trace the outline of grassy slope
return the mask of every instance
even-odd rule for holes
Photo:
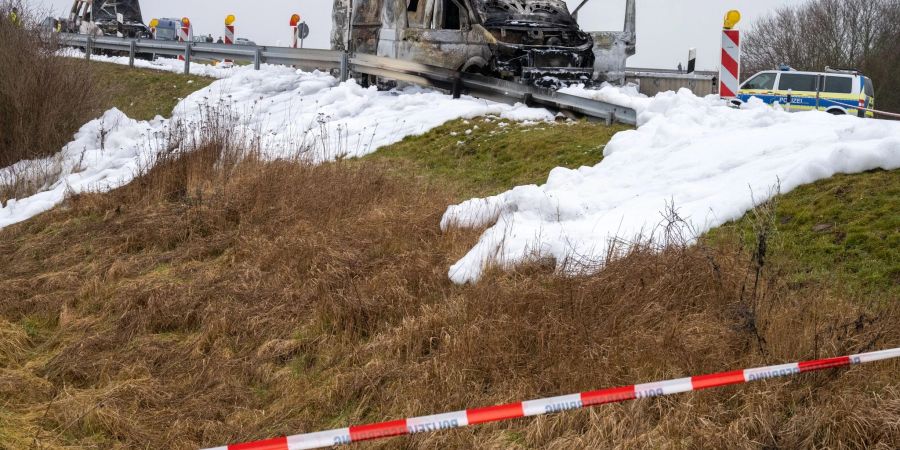
[[[900,200],[900,170],[886,171],[879,170],[860,174],[840,175],[805,186],[778,197],[776,205],[776,231],[773,253],[791,283],[798,287],[813,285],[858,296],[874,296],[890,299],[900,298]],[[740,220],[712,233],[713,237],[726,233],[730,229],[739,228],[748,238],[751,234],[751,219],[746,216]]]
[[[131,118],[141,120],[149,120],[159,115],[167,117],[178,102],[187,95],[212,83],[214,79],[206,77],[143,69],[133,69],[122,65],[94,61],[79,63],[78,69],[90,72],[101,88],[106,91],[99,109],[104,110],[114,107],[118,108]],[[0,405],[0,449],[29,445],[34,437],[26,432],[24,423],[21,416],[7,412]],[[48,332],[48,324],[26,318],[20,322],[22,335],[15,335],[20,342],[29,339],[40,339],[42,334]],[[0,371],[8,362],[0,357]],[[0,372],[0,384],[5,381]]]
[[[590,293],[604,291],[609,281],[565,281],[524,273],[494,276],[475,288],[447,287],[444,269],[474,236],[437,236],[432,228],[446,202],[495,193],[521,183],[541,183],[549,169],[561,165],[572,167],[597,162],[611,129],[586,123],[500,127],[496,121],[455,121],[361,159],[397,173],[417,173],[423,206],[408,198],[393,200],[399,187],[366,173],[358,182],[372,184],[371,207],[352,206],[342,219],[300,219],[287,201],[271,219],[268,205],[256,206],[260,214],[215,210],[216,203],[134,204],[110,195],[0,231],[7,250],[28,261],[17,267],[5,266],[0,282],[22,299],[26,313],[8,305],[0,321],[0,388],[19,390],[42,401],[24,415],[0,405],[0,441],[27,446],[36,434],[51,443],[75,445],[139,442],[144,434],[159,439],[157,424],[176,424],[210,444],[396,416],[447,409],[446,397],[454,408],[539,394],[549,394],[727,367],[710,364],[735,357],[716,347],[702,347],[691,337],[718,319],[716,306],[698,328],[676,323],[660,336],[688,365],[662,366],[650,359],[635,372],[621,369],[625,360],[602,356],[609,377],[585,379],[556,360],[560,372],[528,372],[535,361],[567,353],[565,341],[603,342],[603,354],[615,355],[631,347],[613,347],[621,336],[612,331],[558,335],[542,326],[544,316],[557,325],[584,318],[584,328],[639,320],[622,311],[602,323],[609,310],[578,312],[598,301]],[[837,176],[781,196],[775,257],[794,291],[824,290],[896,298],[898,281],[900,171]],[[695,425],[692,409],[679,414],[675,401],[600,410],[595,417],[579,413],[541,423],[517,423],[500,439],[483,430],[472,441],[465,432],[451,435],[450,441],[414,441],[423,447],[589,445],[614,440],[638,447],[679,435],[684,445],[715,445],[716,422],[705,421],[703,434],[677,432],[682,423]],[[97,65],[111,84],[145,78],[149,86],[119,95],[115,105],[139,119],[154,115],[188,91],[185,76]],[[759,401],[734,409],[766,411],[750,434],[771,425],[787,441],[827,417],[789,384],[774,394],[755,387]],[[194,365],[197,351],[206,352],[235,378],[212,386],[189,377],[203,392],[173,390],[169,380],[202,368]],[[697,398],[696,414],[726,419],[735,412],[715,408],[735,400],[730,391]],[[306,270],[319,287],[310,324],[303,306],[310,297],[290,281]],[[231,320],[207,323],[205,301],[229,317],[251,318],[258,325],[245,329]],[[644,435],[611,434],[604,424],[641,419]],[[523,322],[481,336],[476,330],[493,328],[509,308],[518,308]],[[661,318],[699,315],[698,306],[666,302]],[[462,353],[471,367],[453,379],[443,359]],[[171,396],[190,398],[191,408],[214,411],[195,423],[179,402],[166,403]],[[21,382],[2,369],[6,365],[34,367]],[[411,379],[421,404],[397,401]],[[713,233],[714,237],[749,228],[749,217]],[[792,325],[791,343],[809,334],[806,322]],[[123,348],[90,348],[135,332],[135,340],[117,341]],[[128,383],[152,373],[150,393]],[[579,442],[579,434],[557,437],[571,428],[600,440]],[[488,372],[505,366],[516,367],[517,378]],[[485,398],[457,386],[461,380],[485,391]],[[632,298],[647,298],[661,291],[651,284]],[[743,336],[740,326],[727,322],[719,331]],[[555,292],[566,292],[577,299],[554,304]],[[769,406],[793,394],[788,411]],[[316,200],[297,188],[292,197],[303,203]],[[290,368],[294,383],[268,371]],[[370,234],[341,233],[342,226],[358,226]],[[74,383],[72,393],[58,394],[62,380]],[[76,312],[54,315],[60,300]],[[494,351],[465,353],[494,341]],[[88,409],[104,398],[112,399],[105,409]],[[286,400],[270,410],[274,391]],[[584,359],[597,358],[596,350],[585,347]],[[145,417],[134,401],[150,403]],[[136,360],[136,369],[121,369],[127,359]],[[783,316],[802,317],[807,310],[801,308]],[[323,230],[314,239],[304,240],[309,230]],[[231,426],[214,425],[226,413]],[[297,411],[294,405],[310,403],[311,411]],[[384,234],[414,237],[393,242]],[[278,345],[298,345],[281,355]],[[257,182],[261,188],[276,189],[265,179]],[[402,279],[398,288],[378,290]],[[747,431],[744,421],[729,428]],[[122,394],[103,394],[104,389],[119,389]],[[384,214],[411,203],[399,214]],[[540,335],[539,346],[528,339]]]
[[[839,176],[800,188],[780,198],[777,212],[780,220],[775,254],[790,271],[789,279],[798,284],[817,283],[862,294],[900,294],[900,216],[894,212],[900,210],[900,171]],[[545,124],[527,125],[480,119],[453,121],[422,135],[407,138],[366,158],[393,163],[406,171],[414,170],[432,180],[453,185],[461,197],[491,195],[520,184],[541,183],[553,166],[574,167],[594,164],[602,158],[603,147],[612,135],[626,127],[606,127],[586,122],[549,126]],[[149,119],[157,115],[167,116],[178,100],[215,80],[209,78],[130,68],[119,65],[95,62],[87,65],[113,94],[109,103],[135,119]],[[745,218],[734,226],[749,230],[749,219]]]
[[[790,282],[798,286],[814,285],[855,295],[873,295],[886,298],[900,298],[900,213],[900,169],[838,176],[802,187],[777,198],[776,230],[771,251]],[[366,158],[386,162],[403,162],[403,171],[415,170],[430,179],[454,186],[461,199],[496,194],[517,185],[543,182],[552,167],[575,167],[594,164],[602,159],[602,149],[613,133],[626,129],[622,126],[609,128],[586,122],[546,125],[499,125],[502,121],[474,119],[453,121],[420,136],[409,137]],[[713,240],[737,228],[751,240],[751,218],[749,214],[742,219],[712,232]]]
[[[620,125],[608,127],[584,121],[548,125],[543,123],[526,125],[503,120],[478,118],[476,119],[451,121],[420,136],[408,137],[399,143],[380,150],[367,158],[387,162],[401,162],[413,164],[417,172],[442,183],[453,183],[461,195],[479,196],[496,194],[517,185],[543,182],[552,168],[561,166],[572,168],[595,164],[602,159],[603,148],[612,135],[627,128]]]
[[[436,225],[445,205],[458,195],[442,184],[418,177],[395,176],[381,164],[329,164],[314,169],[285,163],[246,163],[234,169],[213,164],[217,159],[194,154],[184,162],[161,165],[150,174],[112,193],[76,196],[66,206],[0,231],[0,253],[12,256],[0,262],[0,290],[13,301],[0,302],[0,398],[0,435],[11,449],[27,446],[35,435],[44,448],[193,448],[506,401],[832,354],[843,354],[900,342],[900,311],[836,296],[825,305],[807,292],[792,293],[781,285],[749,294],[746,255],[729,247],[673,249],[665,253],[637,252],[592,277],[563,278],[538,265],[488,274],[475,286],[452,286],[445,275],[448,265],[472,244],[477,232],[441,232]],[[828,447],[900,444],[900,435],[877,433],[900,422],[899,393],[890,389],[897,365],[879,364],[862,369],[569,413],[558,416],[384,442],[380,448],[599,448],[616,441],[623,448],[654,448],[662,443],[691,448]],[[765,351],[757,350],[756,329],[765,341]]]
[[[876,294],[894,297],[900,294],[900,214],[900,170],[839,176],[800,188],[779,198],[777,213],[779,219],[775,256],[789,272],[788,278],[799,285],[814,283],[863,295]],[[478,119],[452,121],[420,136],[409,137],[366,158],[393,164],[405,172],[414,171],[432,180],[452,185],[460,197],[492,195],[517,185],[542,182],[552,167],[575,167],[594,164],[600,160],[605,142],[624,126],[605,127],[583,121],[551,126],[545,124],[521,125],[501,120]],[[209,78],[130,68],[120,65],[94,62],[87,65],[112,93],[109,103],[135,119],[149,119],[159,115],[167,116],[179,99],[215,80]],[[737,223],[726,225],[726,229],[737,227],[749,234],[750,218],[746,217]]]
[[[158,115],[168,117],[178,101],[191,93],[212,83],[214,79],[206,77],[143,69],[133,69],[123,65],[99,62],[92,62],[85,65],[86,69],[92,72],[102,86],[110,92],[105,109],[117,107],[130,117],[139,120],[149,120]]]

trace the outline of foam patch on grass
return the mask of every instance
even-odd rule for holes
[[[218,127],[217,133],[230,132],[230,139],[240,139],[246,146],[258,149],[260,156],[269,159],[301,159],[307,162],[316,163],[342,158],[362,156],[399,141],[407,136],[421,134],[450,120],[491,114],[514,120],[553,120],[548,110],[520,105],[511,106],[466,96],[456,99],[437,91],[413,87],[400,90],[378,91],[375,87],[363,88],[352,80],[342,83],[327,73],[302,71],[282,66],[264,66],[262,71],[247,67],[230,68],[227,76],[192,94],[177,104],[170,119],[159,117],[150,121],[134,121],[116,109],[108,111],[101,117],[86,124],[54,159],[61,166],[59,177],[50,181],[34,195],[9,201],[0,208],[0,228],[22,221],[51,208],[63,200],[67,192],[105,191],[127,183],[154,161],[157,154],[191,142],[199,142],[210,127]],[[0,169],[0,183],[7,183],[20,172],[14,167]],[[172,138],[173,133],[183,133],[175,143]]]
[[[456,283],[476,282],[487,265],[510,267],[535,258],[554,258],[557,269],[575,272],[596,270],[609,254],[616,239],[652,241],[665,246],[667,222],[662,216],[673,206],[684,222],[678,225],[692,237],[739,217],[777,192],[773,188],[780,185],[780,193],[840,173],[854,173],[878,168],[890,170],[900,168],[900,122],[831,115],[820,112],[786,113],[754,99],[742,109],[732,109],[715,96],[700,98],[685,90],[662,93],[650,99],[629,88],[606,87],[596,91],[572,87],[563,91],[637,109],[639,129],[617,133],[604,150],[604,159],[595,166],[576,169],[553,168],[545,184],[520,186],[492,197],[472,199],[449,207],[442,218],[441,227],[489,227],[470,251],[450,268],[449,277]]]

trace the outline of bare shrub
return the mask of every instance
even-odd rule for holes
[[[37,27],[40,11],[17,0],[4,0],[0,5],[0,85],[0,168],[21,160],[41,158],[58,152],[82,124],[98,113],[105,94],[98,86],[89,71],[84,70],[83,62],[72,59],[53,56],[57,46],[52,36],[42,35]],[[18,7],[21,25],[14,25],[8,19],[8,13],[12,7]]]
[[[792,6],[785,6],[755,22],[744,38],[742,61],[744,78],[762,70],[773,69],[784,62],[799,70],[821,71],[827,66],[838,68],[857,68],[873,79],[878,106],[889,111],[900,111],[900,77],[895,76],[900,69],[900,0],[815,0]]]

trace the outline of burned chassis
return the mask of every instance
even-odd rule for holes
[[[627,0],[626,24],[623,32],[584,33],[562,0],[335,0],[333,13],[332,48],[336,50],[377,55],[427,64],[468,72],[480,73],[518,82],[548,86],[557,86],[563,83],[601,81],[620,81],[624,74],[625,60],[634,53],[634,0]]]

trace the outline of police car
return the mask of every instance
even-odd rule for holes
[[[818,110],[838,115],[854,115],[860,117],[874,117],[874,89],[871,80],[855,70],[841,70],[826,68],[824,72],[803,72],[794,70],[788,67],[783,67],[779,70],[760,72],[743,83],[735,99],[730,102],[736,108],[751,98],[756,97],[769,104],[779,103],[791,112],[813,110]]]

